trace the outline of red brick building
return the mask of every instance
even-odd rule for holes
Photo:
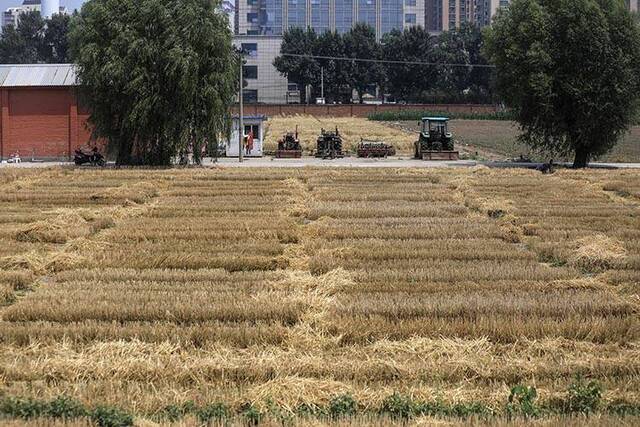
[[[22,159],[70,159],[75,149],[89,142],[91,133],[87,126],[88,113],[78,106],[76,94],[76,78],[74,67],[68,64],[38,65],[0,65],[0,159],[6,159],[17,152]]]

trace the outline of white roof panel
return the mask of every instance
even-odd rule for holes
[[[76,86],[75,66],[72,64],[30,64],[21,65],[0,65],[0,87],[31,87],[54,86]]]

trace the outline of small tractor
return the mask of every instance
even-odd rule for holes
[[[298,130],[296,125],[296,129],[295,133],[287,132],[278,142],[278,148],[275,157],[278,158],[302,158],[302,148],[298,136]]]
[[[368,158],[379,157],[383,157],[394,156],[396,152],[395,148],[391,145],[384,142],[378,141],[368,141],[362,139],[357,148],[357,153],[358,157],[364,157]]]
[[[327,131],[321,128],[321,133],[317,140],[317,149],[314,157],[325,159],[332,159],[344,157],[343,148],[343,141],[336,126],[335,132]]]
[[[415,142],[415,158],[426,160],[459,160],[459,153],[454,150],[454,144],[451,132],[448,129],[448,123],[449,119],[444,117],[423,117],[421,123],[421,130],[419,140]]]

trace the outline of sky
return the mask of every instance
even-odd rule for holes
[[[70,12],[76,9],[80,9],[81,6],[84,0],[60,0],[60,5],[66,7]],[[21,5],[23,0],[0,0],[0,11],[6,10],[7,8]]]

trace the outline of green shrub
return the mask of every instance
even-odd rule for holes
[[[56,398],[45,405],[45,411],[43,415],[54,418],[61,418],[70,419],[89,415],[82,403],[68,396],[63,395]]]
[[[472,402],[468,403],[458,403],[451,406],[448,410],[447,415],[460,418],[466,418],[474,416],[484,416],[493,415],[493,411],[488,407],[484,404],[479,402]]]
[[[618,400],[611,402],[607,405],[606,410],[609,413],[614,415],[623,417],[626,416],[640,416],[640,405],[627,402],[623,400]]]
[[[522,385],[519,385],[512,388],[508,399],[508,403],[506,409],[508,415],[513,416],[536,417],[540,415],[540,409],[536,406],[535,401],[537,394],[535,387],[530,387]]]
[[[376,121],[419,121],[424,117],[439,117],[443,116],[451,119],[464,120],[496,120],[509,121],[514,119],[513,113],[507,112],[470,113],[457,112],[436,111],[398,110],[400,111],[388,111],[372,113],[368,117],[369,120]]]
[[[587,382],[583,377],[579,376],[570,384],[568,391],[568,395],[566,408],[568,413],[581,413],[587,415],[594,412],[599,406],[602,395],[602,386],[596,381],[591,381]]]
[[[167,420],[171,422],[175,422],[183,418],[187,413],[194,412],[196,407],[193,401],[188,401],[178,405],[174,404],[167,405],[163,408],[158,415],[158,417]]]
[[[416,414],[418,406],[409,396],[405,396],[397,393],[394,393],[386,398],[383,402],[380,412],[396,419],[409,419]]]
[[[92,420],[100,427],[124,427],[133,425],[133,416],[118,408],[109,406],[97,406],[91,413]]]
[[[221,403],[215,403],[201,408],[196,413],[199,420],[204,423],[208,423],[214,421],[222,421],[227,419],[231,417],[231,413],[229,409],[225,404]]]
[[[305,417],[319,417],[328,415],[326,409],[316,405],[303,403],[297,407],[295,412],[298,416]]]
[[[28,419],[42,416],[46,410],[46,404],[43,402],[27,398],[27,399],[11,397],[7,397],[0,401],[0,413],[15,418],[19,418]]]
[[[262,412],[252,404],[248,402],[248,404],[243,405],[241,413],[245,420],[248,425],[253,426],[257,426],[262,420],[263,416]],[[282,411],[277,410],[272,413],[278,419],[282,420]]]
[[[357,411],[357,402],[351,395],[347,394],[343,394],[333,397],[329,404],[329,415],[335,418],[342,417],[346,417],[355,415]]]

